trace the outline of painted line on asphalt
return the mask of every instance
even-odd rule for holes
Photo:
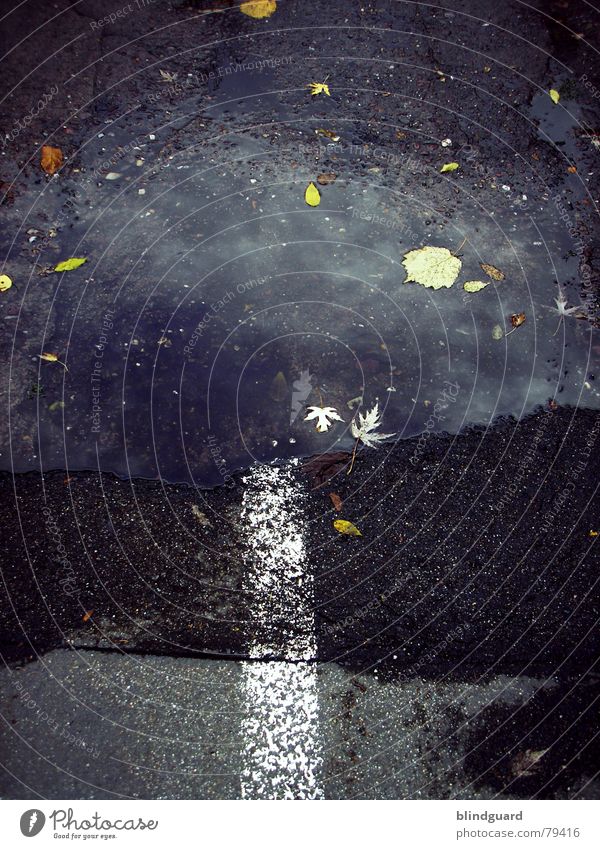
[[[246,566],[244,588],[254,596],[253,620],[256,624],[256,638],[250,649],[251,656],[257,659],[242,664],[245,711],[242,730],[244,750],[244,763],[241,774],[241,796],[246,799],[323,799],[324,795],[320,779],[323,764],[316,676],[316,644],[313,608],[313,580],[306,554],[303,524],[304,489],[294,479],[294,462],[282,467],[259,466],[242,479],[245,487],[242,505]],[[285,660],[260,662],[262,657],[283,656]]]

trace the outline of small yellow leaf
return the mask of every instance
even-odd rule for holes
[[[458,169],[459,167],[459,163],[455,162],[451,162],[443,165],[441,169],[440,168],[440,173],[443,173],[452,172]]]
[[[77,268],[84,264],[87,260],[87,258],[77,258],[73,257],[61,262],[56,265],[54,270],[57,272],[69,271]]]
[[[57,362],[58,360],[58,355],[53,353],[45,352],[41,355],[40,354],[40,359],[50,362]]]
[[[6,291],[12,287],[12,282],[11,278],[7,275],[0,275],[0,292]]]
[[[489,285],[490,285],[490,281],[482,282],[484,281],[468,281],[463,284],[463,288],[465,292],[471,293],[475,293],[480,291]]]
[[[41,153],[41,166],[44,171],[51,176],[63,165],[63,154],[60,148],[43,145]]]
[[[340,533],[353,536],[362,536],[361,532],[358,529],[354,524],[348,521],[340,519],[333,521],[333,525],[336,530]]]
[[[323,93],[328,96],[330,96],[330,92],[328,84],[324,83],[313,82],[307,85],[311,88],[311,94],[314,96]]]
[[[304,198],[306,203],[310,206],[315,207],[319,205],[321,201],[321,197],[319,192],[317,188],[313,182],[311,182],[306,189]]]
[[[549,92],[550,97],[555,104],[557,104],[558,103],[560,99],[560,95],[558,91],[554,89],[550,89]]]
[[[500,281],[506,278],[503,272],[494,266],[486,263],[480,263],[481,268],[487,276],[496,281]]]
[[[276,11],[276,0],[248,0],[248,2],[243,2],[239,8],[242,13],[250,17],[258,19],[268,17]]]
[[[408,252],[404,257],[402,261],[407,273],[405,284],[412,281],[429,288],[437,289],[452,286],[456,280],[462,266],[461,260],[456,257],[446,248],[427,246]]]
[[[595,536],[596,538],[599,534],[599,532],[595,530],[590,530],[589,532],[589,536],[594,538]]]

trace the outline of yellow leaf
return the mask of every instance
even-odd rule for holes
[[[11,278],[7,275],[0,275],[0,292],[6,291],[12,287],[12,282]]]
[[[555,104],[557,104],[558,103],[560,99],[560,95],[558,91],[554,89],[550,89],[549,92],[550,97]]]
[[[319,192],[317,188],[313,182],[311,182],[306,189],[304,198],[306,203],[311,206],[315,207],[319,205],[321,201],[321,197]]]
[[[336,530],[340,533],[353,536],[362,536],[361,532],[358,529],[354,524],[348,521],[340,519],[333,521],[333,525]]]
[[[49,362],[56,362],[60,364],[68,372],[68,367],[64,363],[60,361],[57,354],[48,352],[45,352],[38,356],[42,360]]]
[[[41,167],[47,174],[52,175],[63,165],[63,154],[60,148],[43,145],[41,153]]]
[[[248,0],[248,2],[243,2],[239,8],[242,13],[253,18],[259,19],[268,17],[276,11],[276,0]]]
[[[415,282],[426,287],[436,289],[452,286],[456,280],[462,266],[461,260],[454,256],[448,249],[428,246],[408,252],[402,261],[408,275],[403,283]]]
[[[500,270],[492,265],[485,263],[480,263],[481,268],[487,276],[496,281],[500,281],[506,278],[504,273]]]
[[[458,169],[459,167],[459,163],[455,162],[451,162],[443,165],[441,169],[440,168],[440,173],[443,173],[452,172]]]
[[[314,96],[323,93],[328,96],[330,96],[330,91],[328,86],[325,82],[321,83],[313,82],[308,85],[311,89],[311,94]]]
[[[465,292],[471,293],[475,293],[480,291],[489,285],[490,281],[482,282],[484,281],[468,281],[463,284],[463,288]]]
[[[77,258],[73,257],[61,262],[56,265],[54,270],[57,272],[69,271],[77,268],[84,264],[87,260],[87,258]]]

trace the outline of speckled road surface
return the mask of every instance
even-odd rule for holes
[[[599,413],[598,363],[600,87],[598,14],[589,3],[445,0],[441,5],[377,0],[366,3],[281,0],[268,20],[245,17],[234,2],[34,2],[1,4],[8,53],[3,60],[2,269],[14,284],[0,293],[2,571],[0,614],[0,798],[597,798]],[[463,262],[459,282],[439,292],[405,280],[404,253],[425,244],[450,248]],[[377,402],[392,438],[376,450],[360,450],[350,475],[351,418]],[[326,434],[303,420],[306,405],[333,405],[342,416]],[[66,163],[53,178],[40,169],[40,145],[60,146]],[[498,267],[504,276],[473,295],[462,284],[485,275],[481,263]],[[69,256],[87,256],[84,266],[60,275],[51,268]],[[303,193],[311,180],[320,187],[320,206],[307,206]],[[362,536],[341,535],[332,524],[338,518],[356,524]],[[331,94],[310,95],[309,82],[327,82]],[[563,293],[570,311],[560,322],[555,299]],[[39,357],[54,352],[67,367]],[[526,320],[505,336],[520,312]]]

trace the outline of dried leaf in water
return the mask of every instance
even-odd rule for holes
[[[560,99],[560,93],[555,89],[550,89],[549,91],[549,95],[553,102],[553,103],[558,104],[558,103]]]
[[[4,292],[11,288],[13,284],[11,279],[8,275],[0,275],[0,292]]]
[[[42,146],[41,157],[41,167],[48,175],[52,176],[63,164],[63,154],[60,148],[44,145],[46,146]]]
[[[317,188],[313,182],[311,182],[306,189],[304,198],[306,203],[310,206],[315,207],[319,205],[321,201],[321,197],[319,192]]]
[[[481,268],[487,276],[496,281],[500,281],[505,279],[505,276],[503,272],[494,266],[486,263],[480,263]]]
[[[443,165],[441,169],[440,168],[440,173],[445,173],[452,172],[458,169],[459,167],[459,163],[455,162],[451,162]]]
[[[246,15],[253,18],[259,19],[268,17],[274,13],[277,5],[276,0],[248,0],[248,2],[242,2],[239,8],[241,12]]]
[[[279,403],[283,401],[287,398],[289,393],[288,386],[285,376],[282,371],[279,371],[273,380],[270,387],[269,394],[272,400]]]
[[[330,91],[328,86],[325,82],[321,83],[315,82],[311,82],[308,86],[311,90],[311,95],[315,96],[321,93],[323,93],[328,96],[330,96]]]
[[[337,179],[337,175],[332,172],[327,173],[322,173],[317,176],[317,182],[321,185],[328,185],[332,183]]]
[[[316,431],[322,433],[327,431],[334,421],[344,421],[333,407],[329,407],[309,406],[304,421],[308,421],[317,418]]]
[[[526,318],[525,313],[515,314],[511,315],[510,319],[512,327],[516,328],[520,326],[525,322]]]
[[[61,272],[73,270],[79,267],[87,262],[87,258],[83,257],[78,258],[74,257],[60,262],[55,266],[54,271],[57,272]]]
[[[350,452],[332,452],[315,456],[308,461],[301,467],[303,472],[309,476],[314,487],[318,487],[322,486],[346,468],[351,458]]]
[[[333,492],[328,494],[336,511],[341,511],[342,507],[342,501],[340,497],[337,493]]]
[[[498,341],[504,337],[504,331],[501,325],[497,324],[492,328],[492,338]]]
[[[456,257],[446,248],[442,248],[426,246],[409,252],[405,255],[403,261],[407,274],[404,283],[415,282],[426,287],[437,289],[452,286],[456,280],[462,266],[461,260]]]
[[[352,536],[362,536],[362,534],[358,528],[352,523],[348,521],[339,519],[333,521],[333,526],[339,533]]]
[[[469,293],[475,293],[480,291],[490,285],[490,281],[468,281],[463,284],[463,290]]]

